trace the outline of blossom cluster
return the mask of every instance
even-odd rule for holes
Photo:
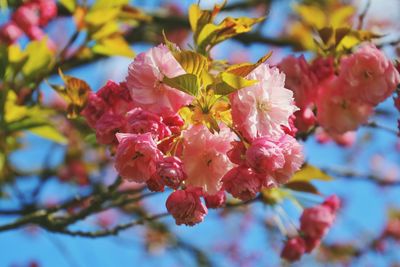
[[[295,124],[299,131],[307,132],[317,125],[321,126],[332,138],[339,141],[343,140],[342,136],[350,131],[354,131],[361,125],[367,122],[373,111],[374,107],[392,95],[400,81],[400,75],[390,60],[373,44],[366,43],[358,47],[354,53],[343,56],[336,65],[332,57],[315,59],[310,65],[303,57],[296,58],[291,55],[280,62],[279,67],[286,75],[286,86],[294,92],[296,104],[300,109],[295,114]]]
[[[337,211],[340,207],[340,199],[334,195],[327,198],[322,204],[309,208],[305,208],[300,218],[300,234],[287,240],[281,253],[281,257],[291,262],[299,260],[304,253],[310,253],[320,244],[321,240],[327,233],[329,229],[332,225],[335,219]]]
[[[252,85],[234,92],[223,98],[224,104],[229,103],[231,123],[218,122],[219,131],[213,132],[202,121],[186,120],[178,113],[185,107],[191,107],[196,110],[199,100],[195,97],[170,86],[163,82],[164,77],[172,78],[186,73],[171,51],[164,45],[159,45],[137,56],[129,67],[126,81],[118,84],[110,81],[97,92],[89,95],[88,102],[82,113],[91,127],[95,129],[98,142],[112,146],[115,153],[115,168],[123,179],[138,183],[146,183],[151,191],[164,191],[166,186],[174,190],[167,199],[166,206],[175,219],[177,224],[193,225],[202,221],[209,208],[216,208],[225,204],[226,192],[244,201],[255,198],[262,189],[286,183],[295,171],[299,170],[303,162],[302,147],[292,135],[290,119],[297,108],[294,104],[292,91],[285,88],[285,75],[276,68],[272,68],[266,64],[261,64],[249,73],[246,78],[257,81]]]
[[[57,16],[57,6],[55,0],[32,0],[26,1],[23,5],[19,6],[12,15],[10,21],[0,27],[0,41],[9,44],[15,43],[23,34],[27,35],[29,39],[34,40],[41,40],[45,35],[45,34],[42,28],[48,24],[50,20],[51,20]]]

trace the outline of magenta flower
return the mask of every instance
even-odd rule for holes
[[[115,167],[120,176],[125,179],[139,183],[147,181],[153,174],[156,170],[156,163],[161,160],[163,156],[161,151],[159,151],[150,133],[140,134],[124,134],[118,133],[116,135],[119,142],[115,157]]]
[[[298,261],[306,251],[306,245],[304,239],[299,236],[297,236],[286,241],[285,245],[281,253],[281,258],[282,258],[290,262]]]
[[[235,167],[225,174],[222,180],[223,182],[223,188],[233,196],[242,200],[247,201],[252,199],[256,197],[257,193],[261,190],[262,184],[262,180],[265,178],[259,174],[258,174],[251,169],[245,166],[239,166]]]
[[[168,198],[166,202],[166,206],[168,211],[174,218],[177,225],[185,224],[186,225],[192,226],[203,221],[204,216],[208,213],[207,207],[201,202],[200,196],[197,190],[189,189],[184,190],[178,190],[172,193]]]

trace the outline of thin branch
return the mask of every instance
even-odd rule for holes
[[[92,238],[103,237],[114,235],[116,235],[120,232],[122,231],[138,225],[143,225],[144,223],[153,221],[170,215],[169,213],[160,213],[162,214],[157,214],[152,216],[139,219],[123,224],[118,225],[115,227],[111,229],[96,231],[92,232],[80,231],[72,231],[65,229],[50,229],[50,231],[58,233],[60,233],[72,236],[76,236]]]

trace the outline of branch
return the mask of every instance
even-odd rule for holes
[[[93,238],[110,236],[112,235],[116,235],[120,232],[122,231],[138,225],[142,225],[146,222],[150,222],[156,220],[160,218],[165,217],[171,215],[168,213],[160,213],[162,214],[157,214],[152,216],[143,218],[136,220],[123,224],[121,224],[111,229],[96,231],[92,232],[80,231],[72,231],[65,229],[50,229],[50,231],[58,233],[60,233],[72,236],[76,236]]]

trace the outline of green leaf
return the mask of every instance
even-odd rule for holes
[[[133,51],[123,37],[119,35],[115,35],[101,40],[99,43],[95,44],[93,48],[93,52],[104,55],[111,56],[123,56],[132,58],[135,55]]]
[[[8,63],[8,50],[6,46],[0,44],[0,80],[3,80],[6,72],[6,70]]]
[[[176,59],[187,73],[197,75],[195,76],[200,77],[203,71],[207,71],[208,69],[208,62],[207,58],[200,54],[192,51],[183,51],[181,52],[176,52],[175,51],[174,56]]]
[[[95,30],[95,31],[91,33],[91,38],[94,40],[99,40],[107,37],[118,32],[119,31],[119,27],[117,22],[113,20],[112,20],[107,23],[106,23],[99,28]]]
[[[309,182],[303,181],[292,181],[284,185],[285,188],[288,188],[295,191],[305,192],[315,194],[319,194],[319,192],[317,188]]]
[[[85,17],[85,22],[91,25],[96,26],[102,25],[113,20],[117,17],[120,12],[120,8],[111,8],[107,9],[101,9],[91,10]]]
[[[169,86],[179,90],[193,96],[196,96],[198,92],[199,88],[199,81],[196,75],[188,73],[172,78],[164,77],[163,82]]]
[[[94,4],[92,5],[91,10],[103,9],[107,9],[115,7],[119,7],[124,5],[128,5],[129,4],[129,0],[111,0],[113,1],[107,0],[96,0]]]
[[[67,141],[66,137],[62,135],[59,131],[52,126],[50,125],[46,125],[44,126],[36,127],[30,130],[32,133],[46,139],[56,142],[56,143],[65,144],[67,143]]]
[[[300,181],[307,182],[314,180],[328,181],[333,180],[333,178],[318,168],[314,166],[307,164],[305,164],[302,168],[302,169],[297,172],[291,177],[290,182]]]
[[[253,85],[259,81],[253,80],[249,80],[237,75],[231,73],[225,72],[221,73],[221,78],[222,82],[216,84],[215,89],[215,93],[221,95],[227,95],[243,88]]]
[[[75,11],[76,7],[76,1],[74,0],[59,0],[60,4],[63,5],[66,9],[72,13]]]
[[[28,55],[28,59],[22,68],[22,71],[25,77],[31,78],[40,74],[45,73],[53,66],[54,61],[53,52],[49,49],[47,44],[48,38],[44,38],[39,41],[33,41],[28,44],[26,48],[26,51]]]

